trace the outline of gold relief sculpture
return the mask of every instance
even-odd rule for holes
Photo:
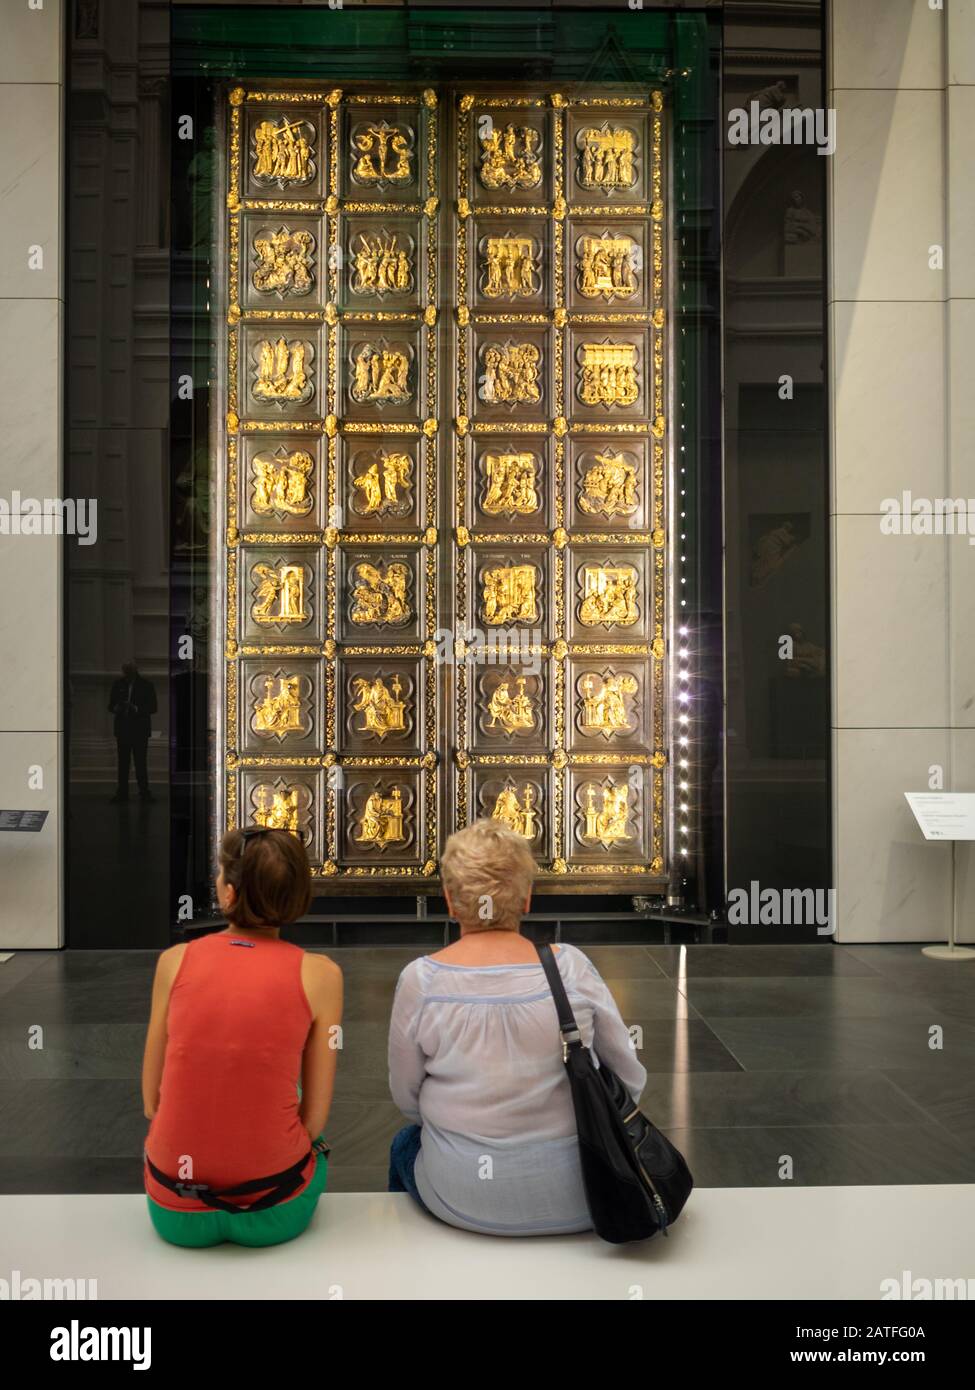
[[[282,513],[304,517],[312,509],[313,500],[309,492],[309,482],[314,468],[312,456],[304,450],[288,451],[282,446],[274,454],[264,453],[255,455],[252,461],[253,486],[252,505],[254,512],[260,515]]]
[[[305,572],[303,565],[283,564],[277,568],[261,563],[254,566],[252,573],[257,579],[256,598],[251,614],[256,622],[267,625],[307,621],[309,614],[305,611],[304,600]]]
[[[274,693],[275,677],[268,676],[264,681],[265,696],[255,701],[253,727],[257,732],[282,736],[295,732],[305,732],[301,714],[300,677],[296,675],[277,676],[278,691]]]
[[[538,459],[531,451],[517,452],[486,453],[483,460],[486,482],[481,509],[491,515],[527,515],[539,510],[539,499],[537,484]]]
[[[372,791],[365,802],[357,830],[353,837],[357,843],[377,846],[381,849],[387,844],[405,842],[402,790],[397,786],[393,786],[390,796],[385,796],[381,790]]]
[[[354,271],[351,284],[351,293],[367,296],[410,292],[413,287],[412,243],[402,245],[398,235],[383,231],[379,233],[361,233],[352,256]]]
[[[535,790],[529,783],[523,787],[522,799],[520,803],[517,791],[512,787],[507,787],[498,794],[491,817],[523,837],[530,840],[535,838],[537,827],[538,812],[534,809]]]
[[[406,127],[392,126],[383,121],[371,124],[354,132],[352,142],[355,159],[352,170],[352,179],[359,184],[376,187],[410,183],[413,177],[412,133]]]
[[[298,793],[296,788],[285,788],[280,790],[261,784],[254,793],[255,806],[253,816],[254,823],[268,829],[285,830],[295,835],[299,835],[299,816]]]
[[[479,382],[479,396],[485,403],[509,405],[540,402],[541,397],[539,374],[541,351],[535,343],[509,344],[502,345],[492,344],[484,352],[485,371]]]
[[[518,237],[509,233],[502,236],[486,238],[483,244],[483,263],[481,277],[481,291],[488,298],[510,298],[535,296],[539,287],[539,276],[536,268],[537,252],[535,240],[531,237]]]
[[[356,731],[360,733],[374,733],[381,741],[388,733],[405,731],[405,701],[400,699],[403,687],[397,674],[388,689],[381,677],[371,681],[360,677],[353,679],[351,688],[356,697],[351,709],[363,715],[362,722]]]
[[[510,681],[502,680],[495,689],[488,703],[488,708],[491,718],[488,728],[495,728],[499,723],[506,733],[510,734],[520,730],[532,730],[535,726],[534,701],[525,693],[526,677],[516,678],[517,693],[513,697],[510,692]]]
[[[307,294],[313,285],[312,261],[315,242],[311,232],[302,228],[293,232],[282,226],[276,231],[265,230],[256,236],[253,242],[256,264],[252,277],[253,289],[262,294],[276,294],[282,298],[288,295],[297,296]]]
[[[614,128],[584,128],[576,138],[580,149],[579,164],[579,182],[586,188],[607,192],[617,189],[630,189],[636,181],[634,162],[637,138],[632,130],[624,127]]]
[[[626,784],[618,786],[611,781],[600,788],[590,784],[585,787],[586,803],[583,815],[585,827],[581,837],[586,840],[596,840],[605,845],[632,838],[627,829],[629,818],[628,788]],[[602,807],[597,809],[596,800],[597,791],[601,791]]]
[[[314,178],[316,170],[312,152],[314,129],[308,120],[300,119],[290,122],[283,118],[279,121],[273,119],[260,122],[254,130],[253,173],[254,181],[263,184],[276,183],[280,186],[306,184]]]
[[[506,565],[483,573],[483,617],[488,624],[497,625],[512,621],[537,622],[536,580],[537,574],[535,565]]]
[[[639,682],[630,674],[617,675],[612,673],[602,676],[587,671],[581,679],[580,685],[583,692],[581,725],[585,731],[607,735],[630,732],[633,727],[628,718],[624,696],[636,694]]]
[[[352,597],[351,620],[358,625],[401,625],[409,621],[412,615],[407,598],[409,567],[401,562],[390,562],[380,567],[361,561],[353,567],[354,587]]]
[[[359,514],[364,516],[388,513],[400,516],[410,510],[411,502],[408,494],[413,468],[413,461],[408,454],[381,451],[368,465],[362,473],[353,476],[353,485],[362,495],[353,500],[353,509]],[[399,489],[403,489],[405,495],[400,495]]]
[[[509,124],[501,128],[485,117],[488,127],[479,137],[481,152],[480,177],[485,187],[492,190],[532,189],[540,184],[542,177],[539,155],[541,140],[540,133],[532,127],[519,127]]]
[[[636,245],[629,236],[583,236],[577,245],[577,284],[580,293],[588,298],[604,297],[608,300],[630,298],[637,290],[634,268]]]
[[[638,620],[638,610],[636,605],[637,571],[630,565],[614,566],[586,565],[583,570],[583,597],[579,612],[579,619],[585,626],[629,626]]]
[[[595,463],[585,472],[579,503],[580,509],[592,515],[602,515],[608,519],[617,516],[631,516],[638,510],[637,487],[637,467],[632,458],[609,448],[606,452],[594,454]]]
[[[637,348],[635,344],[585,343],[580,346],[580,373],[579,398],[585,405],[613,407],[632,405],[639,398],[639,385],[637,375]]]
[[[350,389],[351,396],[357,403],[406,403],[412,398],[409,381],[410,358],[405,350],[393,349],[382,343],[377,345],[369,344],[361,348],[353,360],[353,383]]]
[[[221,696],[225,738],[215,771],[219,822],[280,827],[316,844],[314,877],[402,888],[435,878],[443,836],[473,813],[493,817],[536,845],[550,829],[554,857],[543,871],[555,884],[634,890],[630,876],[664,877],[669,781],[648,769],[645,794],[625,779],[629,761],[656,769],[667,740],[671,672],[663,647],[671,594],[666,455],[661,439],[670,333],[662,318],[667,276],[665,123],[647,112],[648,91],[622,98],[516,91],[453,98],[441,112],[431,94],[359,83],[347,94],[315,81],[284,95],[273,83],[250,83],[231,99],[220,232],[227,272],[212,299],[220,356],[218,418],[226,422],[218,536],[226,541],[227,586],[216,605],[229,662]],[[442,691],[433,638],[443,603],[445,620],[530,630],[548,677],[505,656],[502,669],[472,666],[466,642]],[[335,761],[376,767],[316,807],[317,781]],[[765,581],[789,547],[760,540],[753,582]],[[799,643],[789,674],[813,668],[816,649]],[[343,635],[353,672],[333,669]],[[348,741],[368,758],[328,753]],[[326,277],[325,240],[341,255]],[[303,638],[321,608],[322,634]],[[317,652],[323,689],[309,673]]]
[[[309,399],[313,391],[313,386],[306,372],[306,357],[309,345],[299,340],[289,341],[283,336],[276,341],[262,340],[259,345],[255,380],[251,391],[256,399],[280,403],[289,402],[300,404]]]

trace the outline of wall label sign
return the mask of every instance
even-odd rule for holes
[[[43,827],[48,815],[48,810],[0,810],[0,831],[40,831]]]
[[[975,840],[975,792],[927,792],[911,793],[905,792],[905,796],[926,840]]]

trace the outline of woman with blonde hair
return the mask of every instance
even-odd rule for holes
[[[437,1218],[464,1229],[509,1236],[579,1232],[592,1228],[581,1175],[573,1102],[563,1066],[556,1008],[535,946],[520,932],[521,918],[528,911],[535,865],[524,837],[489,819],[451,835],[440,867],[449,912],[460,923],[460,939],[438,953],[413,961],[399,976],[389,1036],[390,1085],[393,1098],[410,1123],[392,1143],[389,1190],[406,1191]],[[576,947],[561,944],[554,953],[585,1044],[615,1072],[637,1102],[646,1079],[614,1000],[592,963]]]

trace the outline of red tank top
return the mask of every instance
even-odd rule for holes
[[[301,981],[302,949],[270,936],[265,941],[216,933],[188,944],[171,990],[167,1022],[168,1033],[158,1109],[150,1127],[145,1149],[155,1166],[172,1178],[207,1183],[217,1191],[288,1169],[309,1152],[309,1136],[300,1119],[297,1085],[300,1079],[302,1055],[313,1017]],[[146,1169],[146,1192],[158,1205],[179,1211],[208,1210],[202,1202],[179,1197],[157,1184]],[[310,1158],[301,1191],[311,1178],[316,1160]],[[256,1199],[251,1195],[235,1199],[245,1206]]]

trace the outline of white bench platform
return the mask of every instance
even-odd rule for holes
[[[78,1195],[0,1196],[0,1278],[97,1279],[97,1298],[207,1299],[254,1296],[258,1265],[261,1297],[281,1299],[422,1300],[570,1299],[879,1299],[884,1278],[970,1279],[975,1293],[975,1185],[877,1187],[698,1189],[669,1238],[634,1247],[609,1247],[593,1235],[514,1239],[480,1236],[446,1227],[417,1209],[406,1194],[325,1194],[309,1231],[290,1244],[255,1251],[229,1245],[198,1251],[171,1248],[153,1233],[142,1196]]]

